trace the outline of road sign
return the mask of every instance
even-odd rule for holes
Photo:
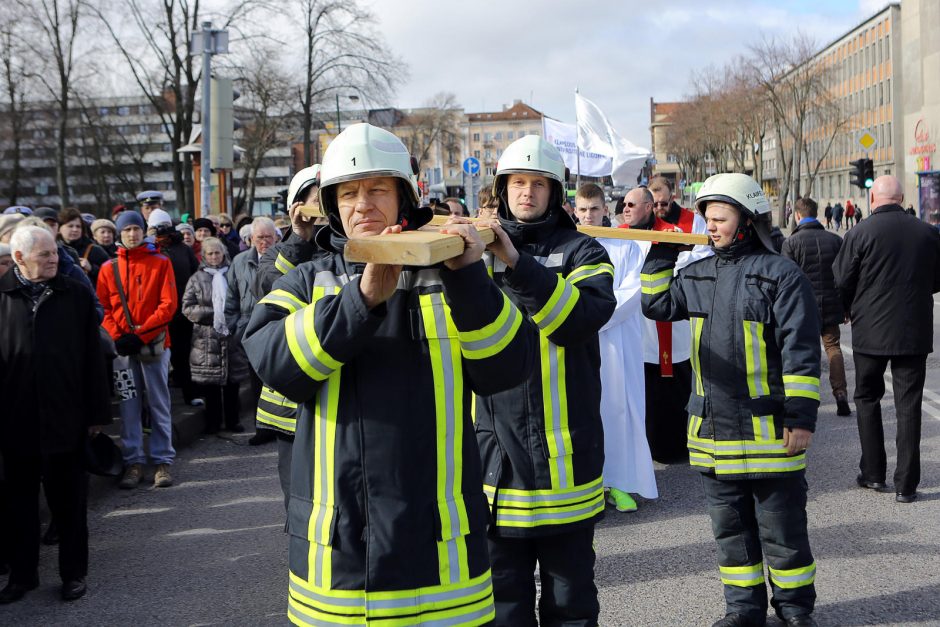
[[[474,157],[469,157],[463,161],[463,171],[470,175],[474,175],[479,173],[480,169],[480,163],[478,159]]]
[[[869,130],[861,130],[857,136],[857,141],[860,146],[867,151],[872,150],[877,144],[877,139]]]

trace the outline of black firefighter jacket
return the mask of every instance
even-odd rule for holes
[[[677,251],[664,246],[652,246],[641,273],[642,312],[651,319],[669,321],[689,319],[692,333],[691,363],[694,375],[688,410],[690,415],[687,435],[691,465],[722,478],[764,478],[804,470],[806,453],[788,456],[783,445],[783,429],[797,427],[814,431],[819,401],[820,347],[820,324],[809,280],[793,262],[746,240],[688,266],[673,277]]]
[[[940,236],[937,229],[906,213],[900,205],[885,205],[875,209],[870,216],[846,233],[843,245],[834,265],[835,279],[851,321],[853,350],[866,354],[887,356],[929,354],[933,349],[933,294],[940,290]]]
[[[840,295],[836,287],[833,272],[833,264],[842,245],[842,238],[830,232],[816,219],[797,226],[793,233],[783,244],[781,253],[786,257],[796,262],[807,276],[812,286],[823,327],[842,324],[845,316]]]
[[[523,224],[503,218],[499,219],[521,256],[512,270],[490,255],[486,258],[496,283],[538,328],[539,360],[524,382],[513,388],[476,401],[476,430],[484,465],[484,486],[495,520],[494,532],[502,536],[519,537],[554,534],[595,523],[603,514],[604,502],[602,472],[604,463],[603,428],[600,413],[601,382],[598,331],[610,318],[617,304],[613,291],[613,269],[605,249],[591,238],[577,232],[571,220],[559,208],[539,223]]]
[[[347,263],[340,254],[325,254],[299,266],[279,280],[254,310],[243,338],[250,360],[263,381],[300,405],[293,454],[289,511],[289,616],[296,622],[357,624],[400,616],[407,623],[445,621],[476,626],[492,619],[494,610],[486,541],[487,512],[479,454],[470,414],[472,393],[487,395],[518,384],[533,365],[536,330],[488,277],[482,261],[454,272],[443,268],[405,268],[392,299],[372,310],[366,309],[359,287],[363,265]],[[342,250],[343,239],[331,237],[333,250]]]
[[[0,412],[0,447],[15,447],[18,452],[57,453],[79,450],[84,444],[88,427],[111,423],[109,388],[99,333],[95,299],[87,287],[68,277],[58,275],[52,279],[36,307],[11,269],[0,280],[0,393],[3,399],[3,408]]]

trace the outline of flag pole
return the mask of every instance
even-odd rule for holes
[[[576,107],[576,166],[577,170],[576,179],[576,192],[580,187],[580,179],[581,175],[580,170],[580,152],[581,150],[579,140],[579,123],[577,113],[577,104]],[[580,92],[577,86],[575,91],[576,95]]]

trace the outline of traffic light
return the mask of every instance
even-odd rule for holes
[[[865,161],[863,173],[864,177],[864,188],[871,188],[874,180],[873,159],[866,159]]]
[[[458,199],[459,199],[461,203],[466,204],[466,192],[465,188],[461,186],[457,189],[458,195]]]
[[[858,188],[865,189],[865,165],[868,160],[863,158],[850,162],[851,167],[850,176],[850,183]]]
[[[238,91],[233,88],[233,81],[229,78],[217,78],[213,77],[210,92],[210,156],[212,169],[232,169],[234,160],[234,131],[236,127],[236,122],[233,112],[233,103],[240,95]]]

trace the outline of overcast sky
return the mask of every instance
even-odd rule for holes
[[[681,99],[688,93],[691,74],[711,64],[719,66],[741,53],[763,33],[786,36],[800,27],[823,46],[888,4],[887,0],[659,0],[655,1],[473,0],[466,2],[434,0],[372,0],[371,4],[390,48],[410,66],[410,81],[399,88],[395,106],[418,107],[438,91],[454,92],[467,112],[498,110],[519,98],[551,117],[574,123],[574,88],[601,107],[620,134],[639,145],[649,147],[649,100],[666,101]]]

